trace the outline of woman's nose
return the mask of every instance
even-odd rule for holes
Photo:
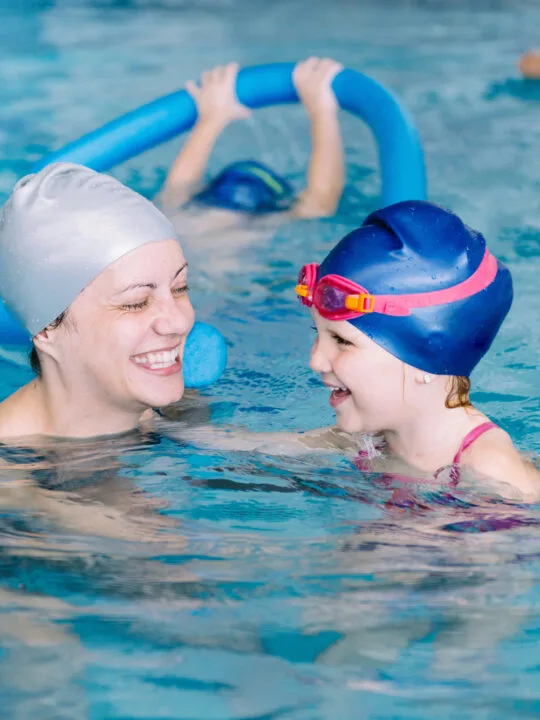
[[[193,326],[195,315],[193,307],[188,297],[186,296],[179,299],[171,298],[160,305],[160,311],[157,315],[153,325],[156,332],[161,335],[187,335]]]

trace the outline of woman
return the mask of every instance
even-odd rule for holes
[[[8,308],[30,332],[33,341],[32,364],[38,376],[0,404],[0,439],[36,435],[83,437],[117,434],[136,428],[145,410],[179,401],[183,394],[182,357],[186,337],[194,323],[194,312],[187,294],[187,265],[173,226],[153,204],[111,177],[71,163],[57,163],[19,181],[0,215],[0,293]]]

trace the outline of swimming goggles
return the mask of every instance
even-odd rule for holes
[[[349,320],[370,313],[378,313],[393,316],[408,316],[412,309],[423,308],[445,304],[465,299],[479,292],[489,286],[497,275],[498,267],[496,258],[486,249],[484,256],[477,270],[466,280],[450,288],[421,293],[394,295],[380,295],[372,294],[365,288],[339,275],[329,274],[317,281],[318,264],[314,263],[305,265],[300,272],[295,291],[303,305],[310,307],[314,306],[323,318],[334,321]]]

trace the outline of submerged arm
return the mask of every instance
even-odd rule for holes
[[[359,438],[340,431],[337,427],[326,427],[304,432],[270,432],[254,433],[234,427],[214,426],[209,425],[193,427],[188,427],[178,422],[172,423],[167,421],[160,425],[160,430],[167,436],[191,442],[202,447],[209,447],[220,450],[254,452],[277,455],[290,455],[294,456],[319,452],[346,452],[353,453],[358,451],[360,442]],[[169,420],[177,420],[176,411],[171,408],[164,408],[161,414]]]

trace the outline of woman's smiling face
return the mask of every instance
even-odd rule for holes
[[[177,401],[183,396],[182,356],[186,337],[194,323],[194,312],[187,293],[187,266],[181,247],[175,239],[147,244],[123,256],[103,271],[75,300],[69,308],[69,322],[58,327],[57,360],[61,374],[67,382],[75,382],[106,406],[111,404],[127,412],[138,412],[150,407],[160,407]]]

